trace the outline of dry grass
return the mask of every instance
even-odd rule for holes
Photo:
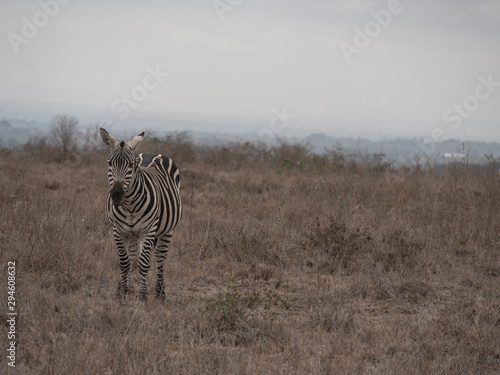
[[[29,156],[7,155],[0,158],[1,274],[6,286],[7,261],[17,261],[18,351],[16,373],[25,374],[343,374],[497,374],[500,366],[500,178],[495,167],[473,170],[458,166],[442,172],[419,168],[408,171],[352,165],[328,169],[328,161],[317,156],[304,160],[304,150],[280,149],[288,155],[279,160],[279,151],[268,154],[257,146],[203,149],[188,161],[176,160],[181,172],[185,217],[173,236],[173,245],[166,262],[166,301],[139,302],[137,269],[131,282],[134,294],[122,303],[113,298],[119,275],[118,258],[103,210],[107,191],[105,154],[86,155],[77,168],[58,163],[42,163]],[[2,329],[0,372],[5,373],[7,344],[6,331]],[[6,288],[1,288],[1,300],[6,302]],[[265,157],[274,157],[274,163],[264,163]],[[5,307],[0,314],[6,322]]]

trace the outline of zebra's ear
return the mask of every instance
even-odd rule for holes
[[[104,128],[100,128],[100,133],[102,138],[104,142],[110,149],[110,150],[114,149],[118,142],[115,138],[108,133]]]
[[[136,136],[126,144],[134,151],[138,147],[142,140],[144,135],[144,130],[143,132]]]

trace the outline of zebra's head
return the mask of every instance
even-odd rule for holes
[[[111,187],[110,194],[113,205],[120,206],[123,202],[125,194],[128,189],[133,177],[135,169],[135,158],[133,151],[138,147],[144,136],[144,132],[134,137],[133,139],[126,143],[123,141],[119,142],[104,129],[100,128],[101,136],[104,142],[110,149],[110,154],[108,158],[108,182]]]

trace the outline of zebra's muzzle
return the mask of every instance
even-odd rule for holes
[[[115,181],[110,191],[110,195],[112,202],[114,206],[119,206],[123,203],[125,191],[124,192],[123,182],[119,181]]]

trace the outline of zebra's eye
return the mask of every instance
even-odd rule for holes
[[[133,167],[134,163],[133,162],[129,162],[128,167],[131,168]]]

